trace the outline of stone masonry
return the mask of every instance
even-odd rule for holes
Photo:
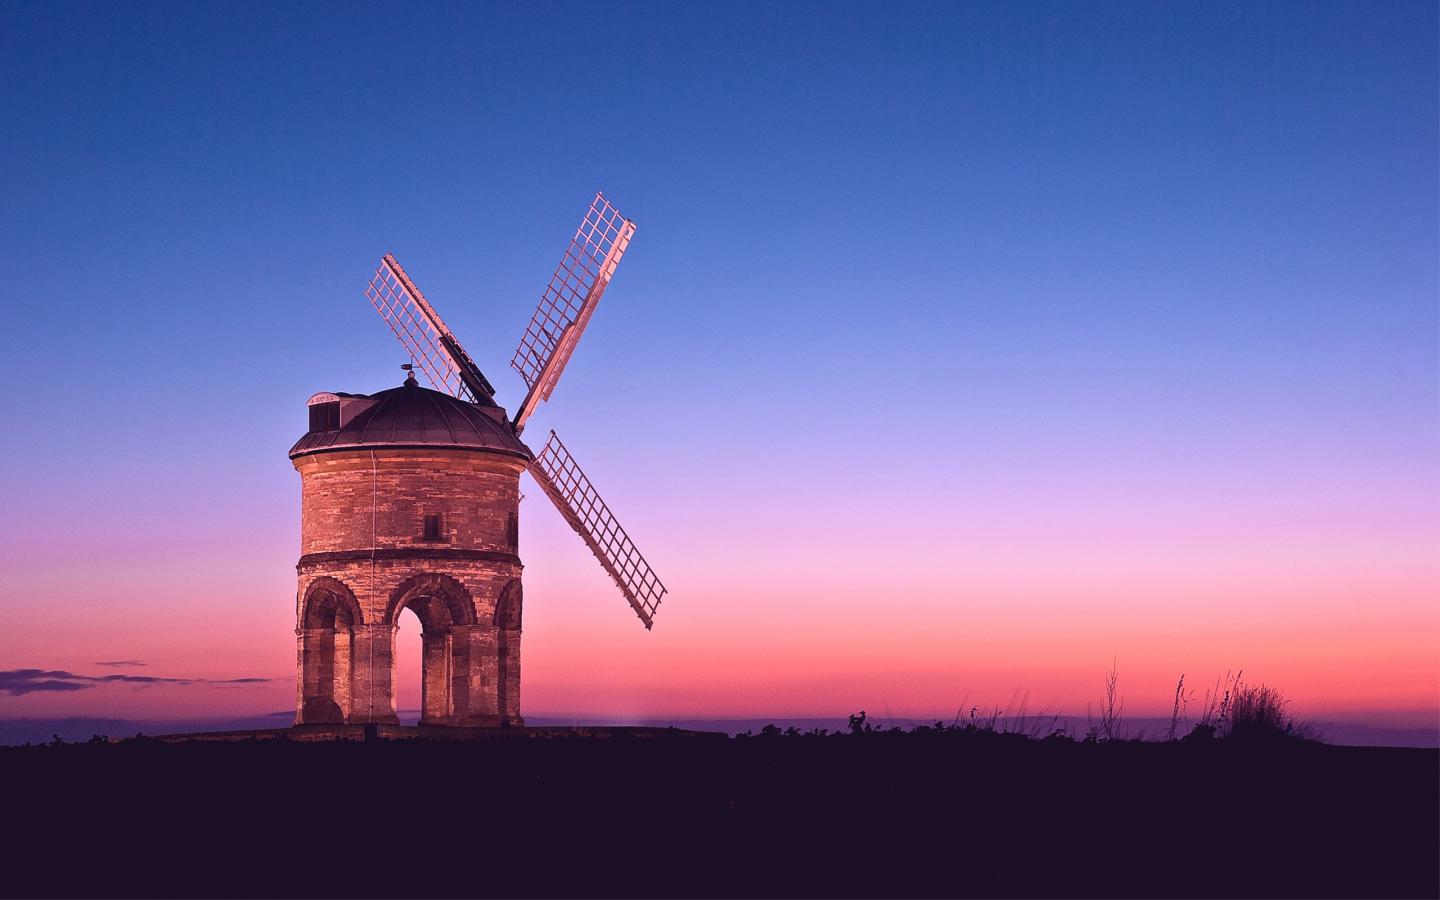
[[[316,442],[314,430],[290,453],[302,485],[301,555],[297,567],[297,723],[395,723],[395,637],[398,615],[409,607],[422,624],[422,724],[474,726],[520,725],[521,562],[518,555],[519,476],[528,463],[528,451],[511,436],[511,447],[487,434],[477,437],[453,425],[459,400],[407,384],[399,398],[364,410],[354,420]],[[428,431],[414,429],[416,415],[430,418]]]

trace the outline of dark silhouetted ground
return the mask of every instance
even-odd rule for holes
[[[1297,742],[1089,743],[968,731],[736,738],[615,730],[584,736],[510,734],[499,740],[130,742],[0,748],[0,778],[5,796],[3,892],[9,895],[284,896],[582,895],[1437,896],[1440,886],[1440,754],[1433,750],[1347,748]]]

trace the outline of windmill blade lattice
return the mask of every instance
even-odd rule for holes
[[[545,290],[510,363],[526,382],[529,391],[514,419],[515,431],[522,431],[526,421],[540,401],[547,401],[614,273],[636,229],[635,223],[625,218],[598,191]]]
[[[435,387],[458,398],[473,402],[481,396],[493,397],[494,389],[391,254],[386,253],[366,290],[366,295],[409,353],[415,364]]]
[[[549,438],[531,465],[529,471],[566,520],[587,545],[618,586],[648,630],[652,627],[654,617],[666,589],[555,433],[551,430]]]

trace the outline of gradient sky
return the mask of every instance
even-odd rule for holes
[[[292,707],[299,482],[286,457],[315,390],[373,391],[399,384],[404,356],[361,293],[382,252],[395,252],[514,409],[522,382],[505,364],[584,204],[601,187],[640,229],[563,382],[533,426],[558,430],[672,590],[650,634],[535,488],[521,518],[526,585],[524,712],[584,716],[951,714],[964,702],[1083,714],[1114,660],[1129,712],[1166,712],[1177,675],[1202,688],[1230,668],[1285,689],[1300,715],[1435,716],[1440,703],[1440,265],[1437,13],[1434,3],[540,4],[499,5],[5,4],[0,11],[0,239],[6,259],[0,344],[10,384],[0,395],[0,667],[214,679],[275,678],[257,685],[110,683],[62,693],[0,696],[0,715],[227,715]]]

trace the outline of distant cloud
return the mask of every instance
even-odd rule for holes
[[[93,685],[66,680],[72,676],[66,672],[51,672],[35,669],[22,669],[0,672],[0,690],[13,696],[37,692],[61,692],[81,690]]]
[[[105,661],[93,663],[94,665],[108,667],[143,667],[147,664],[138,660],[120,660],[116,661]]]
[[[99,675],[83,675],[61,670],[17,669],[0,671],[0,692],[15,696],[39,692],[61,692],[83,690],[100,684],[124,683],[143,688],[163,684],[182,686],[200,685],[213,687],[257,684],[287,680],[280,678],[249,677],[230,679],[187,678],[121,674]],[[99,665],[144,664],[133,661],[121,661],[116,663],[102,663]]]

